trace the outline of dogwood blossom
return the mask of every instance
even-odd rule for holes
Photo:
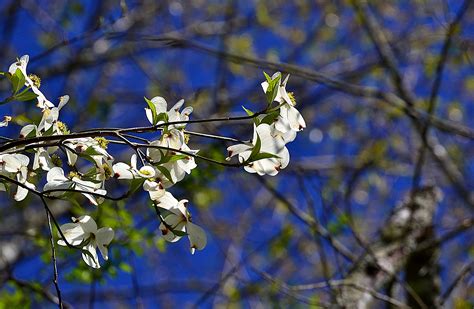
[[[192,107],[186,107],[180,112],[181,107],[185,104],[183,99],[179,101],[167,112],[167,102],[163,97],[157,96],[148,101],[154,106],[157,117],[161,114],[166,114],[169,122],[189,121],[189,115],[192,113],[193,109]],[[153,112],[151,108],[145,108],[147,118],[152,125],[155,125],[153,117]],[[170,125],[170,128],[184,128],[187,123],[180,124]],[[157,124],[164,123],[161,119]]]
[[[137,157],[134,153],[131,158],[131,164],[129,165],[123,162],[119,162],[113,165],[114,177],[121,179],[135,179],[140,178],[144,179],[143,188],[145,191],[149,192],[151,200],[155,200],[161,197],[165,192],[164,188],[160,180],[156,181],[155,176],[156,178],[157,174],[155,170],[152,166],[148,165],[142,166],[139,170],[137,167]]]
[[[49,101],[39,89],[37,86],[29,76],[26,71],[26,68],[29,61],[29,55],[24,55],[17,61],[10,65],[9,70],[9,74],[15,74],[16,70],[19,69],[23,75],[25,79],[25,86],[30,87],[33,92],[37,95],[37,106],[42,109],[46,107],[54,107],[54,104]]]
[[[96,195],[104,195],[108,192],[105,189],[101,188],[101,184],[90,181],[86,181],[82,180],[75,175],[70,178],[65,177],[63,168],[57,167],[53,167],[47,174],[47,182],[44,187],[44,191],[56,190],[53,192],[49,192],[49,195],[54,196],[60,196],[64,194],[61,190],[75,189],[81,191],[87,191],[85,192],[81,192],[92,204],[97,205],[103,201],[103,198],[99,197],[97,199]],[[92,195],[86,192],[92,192]]]
[[[67,243],[74,246],[82,246],[82,249],[89,253],[82,253],[82,258],[87,265],[94,268],[100,268],[100,265],[96,248],[98,248],[104,260],[108,260],[108,246],[114,237],[114,232],[112,228],[108,227],[97,228],[96,222],[90,216],[86,215],[76,219],[77,218],[72,218],[73,223],[67,223],[61,226],[60,229],[66,240],[65,242],[63,239],[58,240],[58,244],[62,246],[67,246]]]
[[[254,126],[254,132],[253,139],[251,144],[239,144],[228,147],[228,156],[227,160],[236,155],[239,157],[239,162],[243,163],[248,160],[257,144],[257,140],[260,140],[260,148],[259,153],[264,153],[272,155],[277,157],[271,156],[256,160],[245,165],[244,168],[247,172],[253,173],[257,173],[260,175],[268,175],[275,176],[279,171],[287,166],[289,162],[289,153],[287,148],[286,148],[284,139],[280,136],[273,136],[270,125],[263,123],[257,126]]]
[[[190,174],[192,170],[197,167],[193,155],[198,153],[199,150],[191,150],[184,142],[184,133],[173,128],[172,130],[164,134],[160,140],[151,142],[149,146],[155,146],[156,148],[151,147],[147,149],[147,157],[153,162],[157,163],[168,171],[172,179],[168,179],[165,177],[161,177],[163,185],[167,188],[180,181],[184,178],[186,174]],[[174,156],[178,156],[178,160],[170,159]],[[185,153],[190,155],[183,154]]]
[[[203,229],[192,222],[191,217],[186,206],[189,201],[184,199],[179,201],[169,192],[166,192],[161,198],[157,200],[157,205],[158,207],[167,211],[163,216],[163,221],[159,227],[165,240],[172,242],[176,242],[182,237],[176,234],[187,234],[190,244],[190,250],[193,255],[196,249],[201,250],[207,245],[207,238]]]
[[[28,171],[28,166],[30,159],[26,156],[22,154],[5,154],[0,156],[0,173],[14,174],[18,182],[26,186],[26,188],[20,185],[17,186],[17,190],[13,198],[17,201],[21,201],[26,198],[29,191],[28,189],[35,189],[35,185],[27,181]]]
[[[43,116],[38,126],[38,131],[47,131],[54,126],[53,131],[53,135],[61,135],[62,133],[60,129],[57,124],[58,119],[60,110],[68,103],[69,99],[69,95],[65,95],[60,97],[58,106],[57,107],[53,105],[50,109],[47,105],[43,110]]]
[[[283,133],[285,133],[291,130],[295,131],[299,131],[305,128],[306,124],[303,118],[297,109],[294,107],[295,103],[290,97],[290,96],[286,90],[286,85],[290,76],[288,74],[284,81],[279,84],[276,96],[275,95],[274,101],[280,103],[280,113],[275,124],[276,129]],[[268,80],[261,83],[262,89],[266,93],[269,86]],[[272,76],[272,81],[282,75],[279,71]]]
[[[10,116],[4,116],[3,119],[4,120],[0,122],[0,127],[4,127],[8,126],[8,124],[12,119],[12,117]]]

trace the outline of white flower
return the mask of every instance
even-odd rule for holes
[[[100,268],[100,265],[96,248],[98,248],[104,260],[108,260],[108,251],[107,247],[114,237],[114,232],[112,228],[108,227],[103,227],[97,230],[97,223],[89,216],[85,215],[77,219],[76,218],[72,218],[73,223],[68,223],[61,226],[60,229],[66,239],[67,243],[63,240],[64,239],[58,240],[58,244],[66,247],[68,242],[70,245],[77,246],[81,245],[83,250],[87,250],[89,254],[82,253],[82,258],[88,266],[95,268]]]
[[[274,157],[264,158],[248,163],[244,168],[247,172],[263,175],[267,174],[272,176],[276,175],[279,171],[287,166],[289,162],[289,154],[288,150],[285,146],[285,142],[282,136],[273,136],[271,126],[263,123],[256,127],[254,125],[254,133],[252,143],[251,145],[247,144],[239,144],[231,146],[227,148],[229,154],[227,160],[236,155],[239,157],[239,162],[243,163],[248,159],[257,143],[257,138],[259,138],[261,144],[259,153],[267,153],[278,157]]]
[[[275,126],[280,132],[285,133],[291,130],[296,131],[300,131],[306,127],[305,121],[299,112],[294,106],[295,105],[293,101],[290,97],[285,88],[290,75],[288,75],[283,82],[280,82],[275,99],[273,100],[281,104],[280,109],[280,114],[275,122]],[[260,83],[265,93],[267,90],[269,85],[267,81]],[[279,71],[272,76],[272,81],[282,74]]]
[[[166,100],[162,97],[156,96],[149,101],[154,105],[157,116],[163,113],[167,114],[169,122],[188,121],[189,119],[189,115],[192,113],[193,109],[192,107],[186,107],[180,113],[180,110],[184,103],[184,99],[179,101],[167,112],[167,104]],[[145,108],[147,118],[152,125],[154,125],[153,120],[153,111],[149,108]],[[169,128],[183,128],[186,126],[186,122],[182,124],[170,125]],[[158,124],[162,123],[164,121],[159,121]]]
[[[167,192],[158,200],[157,207],[167,210],[163,217],[164,222],[161,223],[159,227],[165,240],[172,242],[178,241],[181,237],[176,233],[186,233],[190,242],[190,249],[192,254],[194,254],[195,250],[201,250],[207,245],[207,238],[205,232],[202,228],[191,222],[191,217],[186,207],[188,201],[184,199],[179,202],[171,193]]]
[[[5,154],[0,156],[0,172],[7,173],[11,173],[16,175],[16,180],[20,183],[26,186],[28,188],[18,185],[17,190],[14,196],[15,201],[20,201],[25,199],[29,191],[27,188],[31,189],[35,189],[35,185],[27,181],[28,171],[29,158],[22,154]]]
[[[155,176],[156,178],[157,174],[155,170],[152,166],[148,165],[142,166],[139,170],[137,167],[137,157],[134,153],[131,158],[131,165],[121,162],[114,164],[112,168],[114,173],[114,177],[121,179],[137,179],[141,178],[144,179],[143,188],[145,191],[149,192],[150,198],[153,200],[160,198],[165,192],[164,188],[161,181],[156,181]]]
[[[47,182],[44,187],[44,191],[55,190],[59,190],[55,192],[50,192],[49,195],[54,196],[60,196],[65,193],[60,190],[66,190],[73,189],[86,192],[81,192],[92,204],[97,205],[103,201],[103,197],[96,198],[96,195],[104,195],[107,193],[105,189],[101,188],[101,184],[82,180],[75,176],[70,179],[65,177],[63,169],[59,167],[53,167],[47,174]],[[95,194],[94,195],[87,193],[87,192],[91,192]]]
[[[153,162],[158,163],[164,168],[168,170],[171,176],[171,179],[167,179],[164,175],[160,175],[162,182],[165,187],[169,187],[183,179],[186,174],[190,174],[192,170],[197,166],[192,155],[196,154],[199,150],[191,150],[185,143],[184,133],[181,130],[173,129],[167,133],[163,134],[160,140],[151,142],[149,146],[155,146],[158,148],[147,148],[147,155]],[[162,162],[163,157],[172,156],[174,155],[183,156],[181,159]],[[191,155],[187,155],[178,151],[182,151]]]
[[[133,154],[131,157],[131,165],[121,162],[119,162],[113,165],[114,177],[121,179],[149,178],[153,178],[156,174],[154,168],[148,165],[144,166],[139,169],[137,167],[137,155]]]
[[[89,137],[85,138],[78,138],[67,140],[64,143],[66,150],[67,159],[70,166],[74,166],[77,161],[78,155],[85,152],[89,150],[90,156],[95,161],[96,165],[99,169],[104,163],[110,166],[114,159],[99,143],[96,139]],[[103,176],[99,176],[100,180],[102,180]]]
[[[59,128],[58,129],[57,123],[59,116],[59,111],[68,103],[69,99],[69,95],[65,95],[60,97],[58,107],[53,106],[52,108],[45,107],[43,110],[43,115],[41,120],[38,126],[38,131],[42,131],[46,132],[54,125],[53,135],[59,135],[63,134]]]
[[[27,74],[26,69],[29,59],[29,55],[24,55],[17,61],[10,65],[9,69],[9,73],[14,74],[18,68],[25,77],[25,86],[30,87],[33,92],[37,95],[37,102],[38,100],[37,106],[43,109],[46,107],[54,107],[54,104],[49,101],[38,88]]]
[[[4,120],[0,122],[0,127],[4,127],[8,126],[8,124],[12,119],[12,117],[10,116],[4,116]]]

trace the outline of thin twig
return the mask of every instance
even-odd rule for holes
[[[48,222],[48,226],[50,235],[51,253],[52,260],[53,264],[53,283],[55,287],[58,299],[58,308],[63,309],[63,304],[61,294],[61,292],[58,281],[58,272],[56,256],[54,239],[52,226],[51,222],[51,218],[50,211],[45,200],[43,196],[41,195],[40,197],[43,203],[45,210]]]

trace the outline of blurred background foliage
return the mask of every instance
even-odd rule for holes
[[[297,73],[291,75],[287,89],[294,92],[298,108],[306,119],[307,127],[289,147],[291,164],[276,177],[258,178],[239,169],[225,168],[203,162],[185,180],[171,189],[175,197],[189,199],[194,221],[207,230],[209,242],[205,250],[191,256],[186,239],[171,245],[160,238],[157,219],[147,197],[141,193],[121,202],[108,201],[96,208],[76,194],[73,202],[50,202],[60,223],[87,212],[102,226],[111,226],[116,232],[109,261],[99,270],[91,270],[82,262],[79,252],[58,247],[60,283],[64,300],[75,307],[99,307],[103,308],[201,306],[257,308],[323,306],[334,301],[331,287],[294,291],[287,287],[342,278],[355,266],[329,244],[335,238],[357,257],[367,250],[356,240],[357,236],[368,244],[377,243],[386,220],[411,189],[422,140],[406,113],[385,101],[348,94],[344,89],[333,89]],[[42,90],[51,100],[68,93],[72,101],[61,111],[61,118],[72,131],[103,127],[127,127],[147,125],[143,97],[164,96],[170,104],[184,98],[194,109],[192,119],[244,114],[241,105],[256,111],[265,107],[265,97],[260,87],[264,71],[274,73],[268,62],[289,64],[351,84],[373,87],[385,92],[400,94],[391,74],[350,1],[298,0],[294,1],[128,0],[81,1],[5,0],[0,2],[0,64],[3,70],[20,55],[30,54],[30,71],[42,77]],[[432,0],[369,1],[370,11],[386,37],[406,89],[414,95],[414,107],[426,112],[446,33],[464,1]],[[46,221],[41,204],[32,196],[18,205],[2,194],[0,231],[1,275],[0,308],[53,306],[52,268]],[[434,151],[450,160],[462,177],[463,194],[447,176],[431,154],[427,154],[420,183],[437,185],[444,195],[437,207],[433,227],[438,238],[453,232],[453,236],[438,243],[440,291],[446,291],[466,267],[472,267],[473,247],[473,209],[465,194],[472,193],[474,174],[472,139],[431,128],[429,134],[437,139]],[[451,42],[433,115],[469,127],[474,127],[474,8],[472,4],[451,36]],[[1,106],[3,113],[16,116],[2,135],[15,137],[22,125],[40,120],[39,110],[26,102]],[[189,125],[191,130],[248,139],[251,135],[251,122],[224,122]],[[449,307],[473,308],[472,272],[468,272],[458,282],[446,303]],[[219,160],[225,159],[227,143],[193,136],[190,140],[191,149],[201,149],[200,154]],[[304,211],[329,232],[327,236],[316,232],[297,217],[291,207]],[[109,146],[116,160],[129,162],[130,148]],[[391,290],[381,291],[403,300],[402,283],[396,281]],[[125,190],[123,182],[111,181],[108,192],[118,195]],[[0,83],[2,97],[8,92],[7,83]],[[144,137],[158,139],[157,132]],[[381,300],[374,307],[386,306]]]

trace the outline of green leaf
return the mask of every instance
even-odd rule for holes
[[[177,155],[168,156],[169,158],[167,162],[170,163],[172,163],[180,160],[187,159],[188,159],[189,156],[184,154],[175,154]]]
[[[281,74],[278,74],[278,76],[272,80],[270,76],[264,72],[264,74],[266,78],[268,83],[268,87],[266,91],[266,95],[268,104],[270,105],[274,100],[278,92],[278,90],[281,78]]]
[[[148,105],[152,113],[153,126],[154,125],[156,125],[158,121],[158,117],[156,109],[156,107],[151,100],[150,100],[145,97],[144,98]]]
[[[270,76],[265,72],[263,72],[264,75],[268,83],[270,84],[272,80]]]
[[[274,123],[276,118],[278,117],[280,113],[279,109],[276,110],[272,112],[267,114],[260,122],[261,123],[265,123],[270,125]]]
[[[274,154],[269,153],[265,152],[261,152],[263,153],[259,153],[252,157],[251,161],[249,156],[249,160],[248,158],[247,163],[253,162],[256,161],[263,159],[272,158],[280,158],[280,157]]]
[[[37,96],[35,93],[31,92],[26,89],[22,92],[14,97],[15,100],[20,101],[29,101],[33,100],[37,98]]]
[[[260,152],[261,146],[261,141],[259,136],[257,133],[257,139],[255,145],[252,150],[252,151],[249,157],[246,161],[245,163],[248,163],[256,160],[252,159],[257,156]]]
[[[135,179],[134,179],[130,182],[129,191],[128,189],[129,194],[133,194],[134,193],[141,187],[142,187],[143,183],[144,183],[145,179],[139,178]]]
[[[161,152],[161,158],[158,164],[172,163],[183,159],[187,159],[188,157],[188,155],[182,154],[169,155],[165,155],[161,149],[158,150]]]
[[[156,123],[160,122],[161,121],[165,122],[165,123],[169,122],[169,118],[167,113],[161,112],[163,113],[158,114],[157,116]]]
[[[254,115],[254,111],[253,113],[252,111],[248,109],[243,106],[242,107],[247,114],[249,116],[253,116]]]
[[[161,166],[155,166],[169,181],[173,183],[172,177],[170,173],[165,167]]]
[[[17,94],[22,87],[24,86],[25,82],[25,78],[23,74],[20,69],[17,68],[17,69],[14,74],[11,74],[7,75],[9,78],[12,84],[12,88],[13,94]]]
[[[249,117],[250,116],[254,116],[255,114],[254,112],[248,109],[243,106],[242,107]],[[260,122],[258,118],[256,117],[254,117],[253,120],[255,124],[256,125],[258,126]]]

